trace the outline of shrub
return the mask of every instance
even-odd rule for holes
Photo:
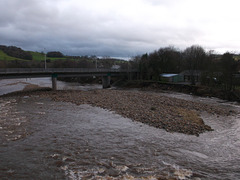
[[[48,52],[47,55],[47,57],[55,57],[60,58],[65,56],[60,52],[58,51],[51,51],[53,52]]]

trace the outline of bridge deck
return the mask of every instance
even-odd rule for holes
[[[109,75],[113,76],[124,75],[122,74],[137,72],[137,70],[132,70],[112,69],[105,69],[79,68],[46,68],[48,69],[40,68],[7,68],[3,69],[4,68],[0,69],[0,79],[8,78],[37,77],[48,77],[53,75],[54,74],[58,76],[58,77],[75,76],[104,76]]]
[[[22,78],[26,78],[47,77],[52,77],[52,89],[55,90],[57,89],[57,77],[65,77],[67,76],[71,77],[78,76],[102,76],[102,80],[103,88],[107,88],[110,87],[110,76],[119,76],[137,72],[136,70],[129,70],[109,69],[98,69],[78,68],[46,68],[48,69],[40,68],[7,68],[5,69],[0,69],[0,79]]]

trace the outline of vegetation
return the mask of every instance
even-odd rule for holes
[[[5,53],[1,50],[0,51],[0,60],[11,60],[9,61],[14,60],[24,60],[22,59],[10,56]]]
[[[138,79],[146,81],[161,81],[160,74],[165,73],[172,73],[177,74],[187,72],[188,74],[188,79],[191,85],[201,82],[201,86],[205,86],[211,89],[223,91],[227,98],[240,89],[240,76],[239,72],[240,68],[240,55],[234,54],[227,52],[222,55],[214,54],[213,51],[206,51],[200,46],[194,45],[189,47],[182,51],[174,47],[167,47],[161,48],[150,53],[146,53],[135,57],[128,61],[120,60],[107,57],[100,59],[95,56],[64,56],[60,51],[53,51],[46,54],[38,52],[24,51],[20,48],[12,46],[9,47],[1,45],[0,48],[0,68],[44,68],[45,64],[45,57],[48,68],[112,68],[114,64],[123,69],[138,69],[139,71]],[[196,74],[200,74],[200,77],[196,77]]]
[[[160,81],[160,73],[172,73],[177,74],[182,73],[183,77],[185,71],[190,78],[190,84],[195,85],[197,81],[201,83],[202,86],[206,86],[216,90],[222,90],[227,98],[228,98],[234,94],[239,97],[240,97],[240,92],[236,95],[236,91],[240,86],[240,74],[239,76],[240,64],[239,55],[232,54],[227,52],[222,55],[215,54],[211,51],[207,52],[200,46],[195,45],[185,49],[184,52],[172,47],[161,48],[148,54],[144,54],[140,56],[136,56],[131,62],[132,66],[139,69],[140,73],[140,80],[154,80]],[[200,76],[199,79],[195,79],[198,78],[197,74]]]
[[[32,56],[34,61],[43,61],[45,58],[45,54],[43,53],[29,51],[29,54],[30,52]]]
[[[13,46],[8,46],[0,45],[0,50],[1,50],[9,56],[11,56],[17,58],[28,60],[32,60],[32,56],[29,52],[25,51],[20,48]]]
[[[238,71],[237,66],[238,62],[235,61],[232,54],[228,53],[225,53],[222,57],[220,61],[220,66],[222,75],[221,76],[222,84],[224,88],[225,91],[228,92],[234,90],[234,83],[235,85],[234,77],[233,75]]]
[[[28,59],[24,58],[25,57],[21,58],[14,57],[11,55],[5,54],[7,53],[0,49],[0,68],[43,68],[45,65],[45,57],[46,59],[47,67],[50,68],[110,68],[114,65],[117,65],[124,69],[128,68],[128,64],[126,61],[118,59],[108,58],[110,57],[100,58],[102,59],[95,57],[97,56],[64,56],[61,52],[55,51],[49,52],[45,54],[41,52],[23,51],[27,54],[30,54],[32,58],[31,62]],[[19,48],[15,47],[17,48],[12,48],[20,52],[22,52],[23,50]],[[3,49],[8,46],[1,46]]]
[[[49,52],[47,53],[47,57],[51,57],[60,58],[64,57],[64,56],[61,52],[57,51],[51,51],[53,52]]]
[[[45,54],[43,53],[28,51],[30,52],[32,56],[34,61],[44,61],[45,59]],[[50,62],[56,60],[66,60],[67,58],[63,56],[64,57],[47,57],[47,54],[46,57],[47,62]]]

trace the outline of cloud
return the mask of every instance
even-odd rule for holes
[[[119,56],[130,56],[155,50],[156,49],[170,45],[174,45],[182,49],[197,43],[208,49],[213,49],[221,51],[224,49],[229,49],[236,50],[240,49],[238,33],[240,29],[238,25],[239,20],[238,11],[239,4],[237,0],[221,1],[214,0],[210,1],[204,0],[130,0],[90,0],[86,1],[82,0],[10,0],[0,0],[0,34],[1,40],[0,44],[13,45],[17,45],[25,49],[41,51],[45,48],[48,50],[59,50],[66,54],[83,55],[89,54]]]

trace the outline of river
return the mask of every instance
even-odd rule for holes
[[[123,179],[203,179],[227,179],[236,180],[240,179],[240,123],[239,106],[235,103],[229,103],[216,99],[195,97],[178,93],[162,93],[168,96],[206,103],[216,104],[239,112],[237,115],[225,117],[203,113],[202,117],[206,123],[212,127],[215,131],[203,133],[199,137],[175,133],[169,133],[164,130],[156,128],[124,118],[117,114],[97,107],[93,107],[87,104],[78,106],[72,103],[60,102],[55,102],[45,97],[36,96],[12,97],[0,97],[1,115],[0,138],[0,179]],[[1,94],[23,89],[28,84],[35,84],[46,87],[51,85],[50,79],[40,79],[36,80],[0,80]],[[100,88],[102,86],[81,86],[76,84],[57,82],[60,89],[74,88],[84,90]]]

